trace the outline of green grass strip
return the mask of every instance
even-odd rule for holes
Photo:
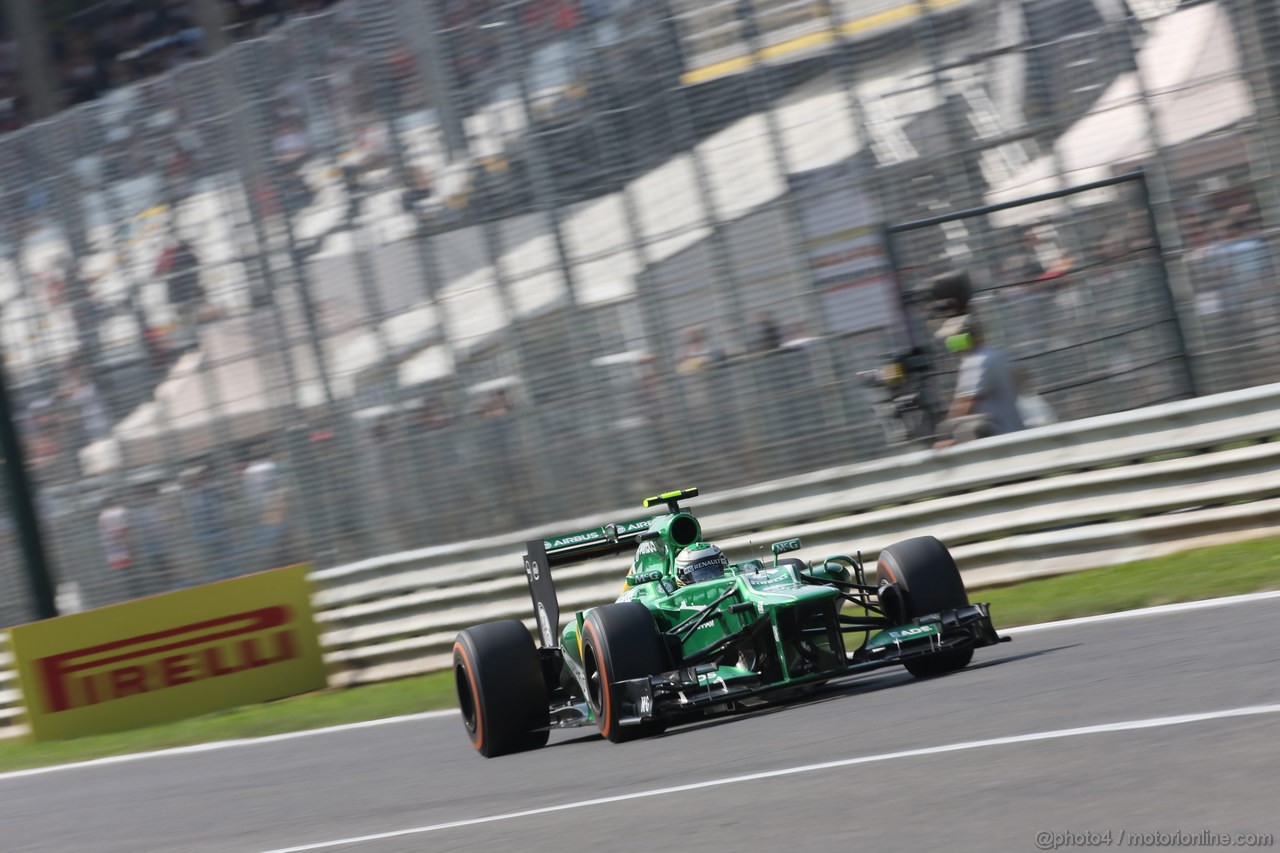
[[[973,599],[991,602],[993,619],[1000,628],[1192,600],[1280,588],[1280,538],[1267,538],[1200,549],[1160,558],[976,591]],[[332,690],[132,731],[49,743],[0,742],[0,771],[11,770],[222,740],[256,737],[452,707],[455,703],[451,674],[446,672],[347,689]]]
[[[998,628],[1030,624],[1213,597],[1219,597],[1280,588],[1280,538],[1266,538],[1193,550],[1153,559],[997,587],[990,587],[971,592],[972,599],[990,602],[993,620]]]

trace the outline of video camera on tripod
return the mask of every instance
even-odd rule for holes
[[[938,428],[946,413],[926,381],[933,371],[933,364],[928,351],[920,344],[907,349],[885,355],[876,369],[858,373],[863,380],[880,391],[883,397],[872,404],[891,444],[915,441],[930,443],[938,436]],[[927,320],[942,321],[966,314],[973,291],[967,271],[951,271],[934,277],[927,288],[912,294],[907,301],[908,305],[920,305]]]

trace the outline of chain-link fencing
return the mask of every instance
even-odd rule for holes
[[[1011,355],[1046,417],[1069,419],[1280,379],[1274,251],[1280,208],[1275,173],[1280,32],[1274,7],[1256,0],[1199,3],[1014,0],[350,0],[0,140],[0,335],[62,609],[86,607],[301,560],[325,565],[627,506],[643,495],[691,482],[712,491],[887,454],[909,439],[871,378],[887,354],[921,343],[935,405],[946,408],[955,367],[912,295],[935,273],[969,271],[992,341]],[[0,532],[0,625],[31,618],[12,525]],[[1022,206],[1001,204],[1137,172],[1142,178]],[[900,232],[889,245],[884,228],[995,207]]]

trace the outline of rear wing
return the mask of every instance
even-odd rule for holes
[[[608,524],[583,531],[528,541],[524,564],[542,648],[554,648],[559,646],[559,606],[551,571],[552,565],[562,565],[601,556],[616,554],[636,544],[642,535],[648,532],[652,518],[647,517]]]
[[[542,541],[547,556],[553,566],[620,552],[627,547],[637,544],[636,537],[648,531],[652,517],[635,519],[607,524],[586,530],[550,537]]]

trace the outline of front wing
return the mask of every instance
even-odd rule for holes
[[[942,632],[918,639],[899,641],[869,649],[864,648],[847,655],[845,665],[822,672],[768,684],[759,675],[739,677],[729,681],[719,678],[714,662],[683,667],[646,677],[616,682],[614,698],[621,703],[620,724],[636,725],[655,720],[673,721],[713,708],[755,698],[768,698],[770,694],[805,685],[828,682],[944,652],[992,645],[1010,639],[998,635],[991,621],[987,604],[976,604],[914,619],[916,625],[938,625]]]

